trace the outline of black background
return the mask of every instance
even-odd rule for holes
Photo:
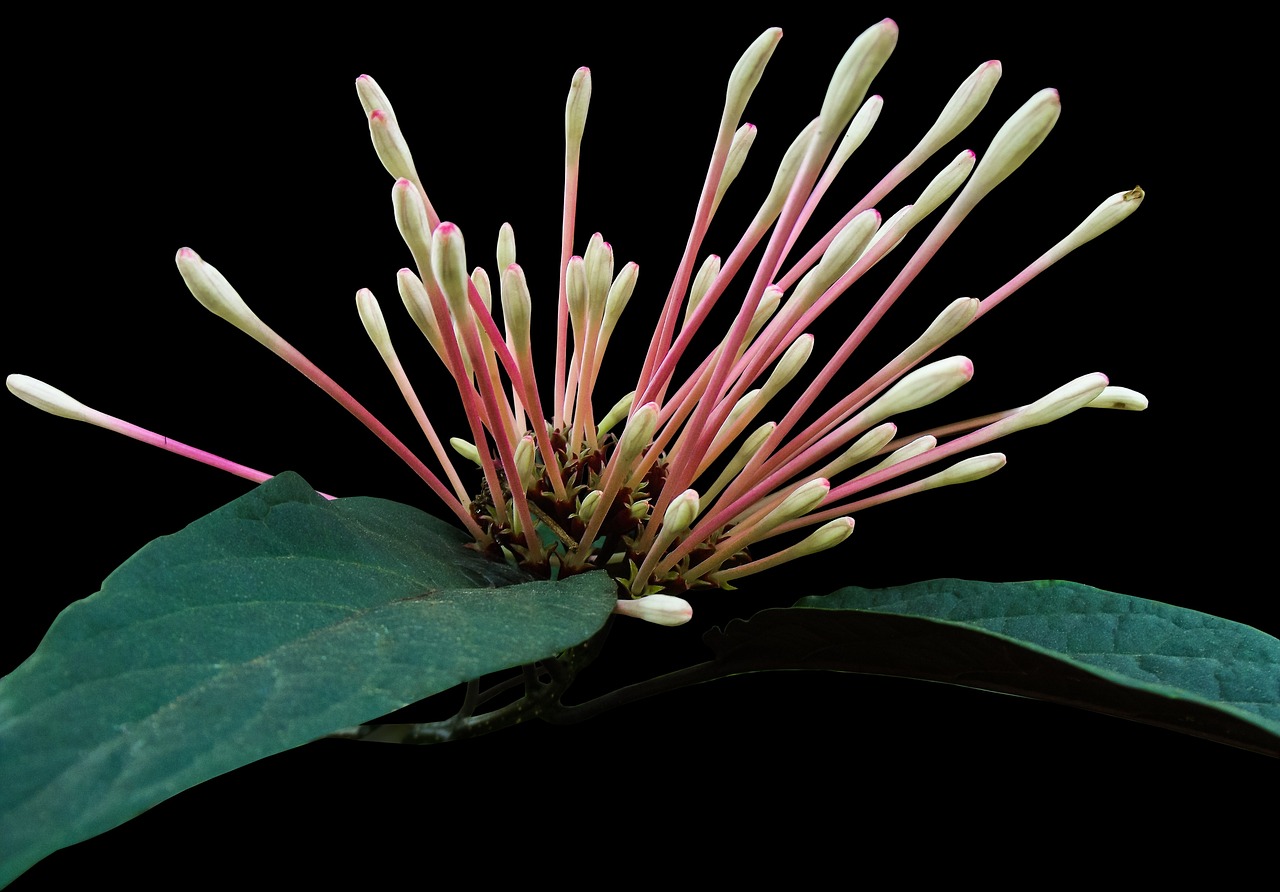
[[[705,248],[727,254],[795,131],[817,111],[829,71],[876,12],[816,16],[794,7],[768,19],[709,26],[596,12],[571,25],[462,10],[437,21],[81,21],[24,43],[8,191],[11,231],[4,370],[42,378],[94,407],[269,472],[293,468],[326,493],[381,495],[443,513],[429,492],[349,416],[280,362],[190,299],[171,260],[187,244],[224,272],[259,315],[406,437],[413,424],[361,329],[351,298],[366,285],[381,298],[403,356],[442,432],[463,426],[441,370],[415,343],[395,296],[394,271],[410,261],[391,220],[390,180],[374,157],[351,81],[367,71],[389,92],[436,210],[463,228],[471,261],[491,268],[498,225],[511,221],[541,326],[553,319],[560,209],[563,96],[576,66],[592,67],[594,90],[583,157],[577,250],[596,229],[641,270],[640,289],[611,348],[601,409],[626,390],[685,240],[732,62],[766,25],[786,32],[745,118],[761,128],[747,171],[730,193]],[[1250,463],[1255,300],[1246,299],[1226,187],[1207,188],[1243,128],[1208,90],[1224,73],[1204,60],[1216,27],[1115,13],[919,13],[899,12],[900,45],[873,89],[887,100],[878,128],[843,173],[814,229],[835,219],[911,147],[959,82],[983,60],[1001,58],[1005,77],[980,121],[881,207],[888,215],[961,147],[982,151],[1001,121],[1041,86],[1061,90],[1063,118],[1040,151],[975,212],[903,298],[847,386],[956,297],[991,293],[1111,194],[1141,184],[1149,194],[1139,214],[1046,273],[954,343],[977,365],[976,379],[934,418],[943,421],[1023,403],[1082,373],[1100,371],[1151,396],[1146,414],[1087,412],[1001,443],[1011,463],[992,479],[867,512],[846,546],[726,594],[698,598],[694,622],[679,631],[623,623],[589,684],[607,684],[697,659],[706,626],[851,582],[874,587],[942,576],[994,579],[1063,578],[1188,606],[1278,632],[1273,586],[1261,580],[1260,531],[1239,494],[1266,496]],[[570,860],[587,851],[664,860],[677,845],[783,863],[806,838],[833,862],[832,842],[851,827],[877,843],[925,832],[963,841],[1053,834],[1077,804],[1119,825],[1140,822],[1169,838],[1204,829],[1231,832],[1230,805],[1275,768],[1262,757],[1144,726],[1014,698],[889,679],[794,673],[731,679],[625,708],[575,728],[529,725],[476,741],[419,749],[325,741],[276,756],[182,794],[122,828],[45,860],[18,884],[26,889],[83,871],[130,872],[147,888],[156,851],[215,881],[243,879],[245,862],[298,879],[407,874],[439,857],[514,875],[518,866],[483,860],[507,845]],[[5,672],[33,649],[55,615],[139,547],[243,493],[244,482],[106,433],[41,415],[13,398],[2,401],[9,459],[6,618],[0,625]],[[830,351],[852,324],[838,307],[815,335]]]

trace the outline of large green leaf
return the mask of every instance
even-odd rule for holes
[[[1070,582],[990,583],[941,578],[892,589],[845,588],[827,596],[803,598],[794,608],[767,610],[708,634],[707,642],[717,654],[714,675],[765,669],[830,669],[925,679],[1060,702],[1161,726],[1273,755],[1280,755],[1280,640],[1246,625],[1163,603],[1109,592]]]
[[[115,826],[166,798],[219,774],[343,727],[366,721],[480,675],[544,658],[582,642],[603,626],[615,601],[615,585],[605,574],[583,574],[557,583],[535,582],[466,548],[461,532],[411,507],[365,497],[325,502],[297,475],[282,475],[177,533],[148,544],[106,579],[102,591],[65,609],[32,656],[0,684],[0,886],[50,852]]]

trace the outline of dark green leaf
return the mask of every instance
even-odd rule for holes
[[[615,601],[615,585],[605,574],[585,574],[555,583],[533,581],[468,549],[461,532],[411,507],[365,497],[325,502],[297,475],[282,475],[174,535],[151,542],[107,578],[99,592],[62,612],[33,656],[0,682],[0,886],[52,851],[95,835],[208,778],[347,726],[366,721],[480,675],[544,658],[584,641],[604,624]]]
[[[708,634],[707,642],[717,654],[716,674],[763,669],[828,669],[925,679],[1055,701],[1152,724],[1269,754],[1280,755],[1280,641],[1254,628],[1188,609],[1066,582],[991,583],[943,579],[878,591],[848,586],[828,596],[803,598],[794,608],[767,610]]]

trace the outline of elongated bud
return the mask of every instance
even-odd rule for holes
[[[814,336],[806,332],[795,339],[781,357],[762,389],[765,400],[770,399],[800,372],[811,355],[814,345]]]
[[[583,258],[590,314],[591,318],[601,318],[614,273],[614,256],[612,246],[597,232],[591,238]]]
[[[573,76],[566,104],[565,118],[566,138],[566,165],[577,166],[578,159],[591,97],[591,80],[589,68],[583,67],[577,70]]]
[[[592,490],[582,500],[576,513],[579,519],[584,523],[588,523],[594,514],[598,506],[603,494],[601,490]]]
[[[617,451],[624,463],[624,467],[628,467],[651,442],[659,420],[659,405],[655,402],[649,402],[636,411],[628,421],[618,445]]]
[[[73,420],[92,422],[90,417],[95,411],[69,396],[62,391],[37,379],[22,374],[11,374],[5,379],[9,391],[27,403],[47,413]]]
[[[525,435],[519,442],[514,451],[514,458],[517,474],[522,488],[528,490],[534,483],[536,479],[536,455],[537,447],[533,436]]]
[[[206,309],[259,340],[270,331],[253,312],[221,273],[211,265],[204,262],[193,250],[184,247],[177,252],[176,261],[180,273],[189,290]]]
[[[782,29],[774,27],[765,31],[753,42],[739,59],[731,73],[726,93],[726,100],[722,120],[730,126],[736,128],[749,99],[760,80],[764,70],[782,36]]]
[[[1091,403],[1104,391],[1108,384],[1107,377],[1099,372],[1077,378],[1056,389],[1033,403],[1018,410],[1012,415],[998,423],[1011,432],[1049,423]]]
[[[821,476],[832,477],[855,465],[872,457],[891,441],[897,431],[896,425],[891,422],[885,422],[862,435],[841,454],[837,459],[822,470]]]
[[[501,282],[501,297],[507,336],[514,350],[521,355],[529,350],[530,327],[531,323],[531,297],[522,268],[517,263],[511,263],[504,271]]]
[[[891,19],[885,19],[866,30],[855,40],[838,65],[827,90],[820,115],[821,127],[824,137],[834,142],[835,137],[850,121],[856,108],[861,104],[872,81],[882,68],[896,45],[899,29]]]
[[[873,95],[864,102],[852,119],[833,155],[828,167],[836,170],[840,169],[848,159],[862,144],[873,128],[883,107],[883,99],[878,95]]]
[[[781,302],[783,293],[782,289],[775,285],[770,285],[765,290],[749,325],[744,342],[744,346],[751,343],[759,332],[777,310]]]
[[[765,517],[760,526],[760,530],[771,529],[785,522],[807,514],[820,505],[830,491],[829,479],[818,478],[802,484],[794,490],[775,508]]]
[[[384,354],[391,349],[391,342],[384,315],[377,300],[369,289],[363,288],[357,292],[356,301],[359,315],[367,333],[380,354]]]
[[[970,150],[963,150],[942,170],[934,178],[922,192],[913,207],[913,215],[918,219],[922,219],[946,201],[964,182],[976,163],[976,154]]]
[[[890,454],[881,462],[858,475],[860,477],[866,477],[878,472],[883,469],[897,464],[907,459],[931,450],[936,447],[938,442],[937,438],[931,435],[923,435],[898,448]]]
[[[772,219],[778,216],[799,170],[800,165],[811,142],[818,130],[818,119],[815,118],[800,132],[784,154],[768,194],[757,215],[758,219]]]
[[[811,555],[834,547],[844,542],[853,533],[855,522],[852,517],[844,516],[832,520],[824,524],[803,540],[787,550],[788,558],[796,558]]]
[[[635,391],[631,391],[619,400],[609,411],[599,424],[597,428],[597,438],[602,436],[627,417],[635,397]]]
[[[422,276],[426,277],[432,275],[431,251],[432,247],[432,231],[426,206],[418,189],[410,180],[401,178],[394,184],[392,192],[394,217],[399,232],[409,248]]]
[[[511,265],[516,262],[516,246],[513,228],[510,223],[504,222],[500,228],[496,249],[497,269],[499,275]]]
[[[630,507],[629,512],[633,520],[642,521],[647,517],[650,505],[650,500],[645,499],[643,500],[637,500],[633,501]]]
[[[862,413],[865,422],[878,421],[891,416],[930,404],[944,397],[972,379],[973,367],[970,360],[962,356],[956,356],[934,362],[913,371],[901,379]]]
[[[698,305],[709,289],[721,269],[721,259],[718,255],[710,254],[706,258],[696,274],[690,287],[689,298],[686,308],[685,317],[686,324],[695,311]]]
[[[638,277],[638,264],[629,261],[618,274],[610,287],[605,306],[603,325],[604,330],[612,331],[630,299],[636,286]]]
[[[1144,411],[1148,406],[1148,400],[1141,392],[1118,386],[1108,386],[1086,406],[1092,408],[1098,408],[1117,409],[1131,411]]]
[[[796,288],[793,298],[802,307],[807,309],[841,276],[852,266],[867,247],[880,225],[880,213],[872,208],[858,214],[844,226],[832,241],[818,262],[804,277]]]
[[[465,245],[461,231],[456,225],[449,222],[442,222],[433,233],[431,255],[434,275],[450,305],[450,309],[455,319],[464,319],[469,314],[468,285],[469,279],[466,268]]]
[[[756,136],[757,128],[749,123],[745,123],[735,132],[721,177],[719,181],[712,205],[713,215],[728,188],[737,177],[745,163],[747,156]]]
[[[664,515],[662,527],[662,532],[669,536],[681,533],[691,525],[700,512],[699,497],[698,492],[689,488],[673,499]]]
[[[919,482],[925,489],[929,489],[975,481],[991,475],[1006,465],[1006,456],[1001,453],[991,453],[964,459],[952,465],[946,469]]]
[[[397,284],[399,293],[403,303],[413,320],[439,356],[444,357],[444,347],[425,286],[411,270],[403,268],[397,272]]]
[[[688,622],[693,614],[692,608],[687,601],[677,597],[659,594],[653,594],[638,598],[618,600],[613,613],[631,617],[664,626],[677,626]]]
[[[477,266],[471,272],[470,279],[476,290],[482,304],[486,310],[492,313],[492,287],[487,272],[481,267]]]
[[[1054,249],[1065,254],[1102,234],[1127,218],[1141,205],[1145,192],[1141,187],[1136,186],[1130,191],[1113,194],[1101,204]]]
[[[381,110],[394,121],[396,117],[389,99],[385,93],[371,76],[362,74],[355,81],[358,96],[365,114],[367,117],[377,110]]]
[[[950,99],[941,114],[913,152],[928,155],[938,150],[969,126],[986,105],[1002,73],[1002,67],[998,61],[992,60],[982,64],[964,81]]]
[[[449,440],[451,447],[461,456],[472,462],[478,466],[481,466],[479,453],[475,445],[468,441],[455,437]]]
[[[394,118],[382,109],[375,109],[369,116],[368,120],[371,138],[377,156],[387,171],[396,179],[405,178],[416,182],[418,179],[409,148]]]
[[[911,355],[924,355],[942,345],[961,332],[972,322],[981,306],[981,302],[975,298],[963,297],[954,300],[935,318],[921,335],[909,348]]]
[[[976,202],[1016,170],[1045,139],[1060,115],[1061,107],[1059,96],[1056,90],[1048,88],[1036,94],[1011,116],[996,134],[963,193],[970,203]]]
[[[582,257],[575,255],[570,258],[567,266],[566,279],[567,300],[570,318],[574,327],[575,331],[583,330],[587,316],[589,291],[587,281],[585,263]]]

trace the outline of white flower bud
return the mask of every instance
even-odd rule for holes
[[[271,332],[250,309],[241,297],[217,269],[203,261],[193,250],[184,247],[177,252],[176,261],[180,273],[189,290],[204,307],[246,333],[261,341]]]
[[[827,90],[820,115],[823,137],[834,142],[835,137],[849,122],[855,110],[862,101],[872,81],[883,66],[896,45],[899,29],[891,19],[885,19],[866,30],[855,40],[838,65]]]
[[[371,138],[377,156],[387,171],[396,179],[404,178],[416,183],[419,179],[413,163],[409,148],[394,118],[386,110],[378,109],[370,113],[368,120]]]
[[[767,30],[760,35],[739,59],[731,73],[726,93],[726,100],[722,119],[731,127],[736,127],[750,97],[760,80],[764,70],[782,35],[782,29],[774,27]]]
[[[609,411],[597,426],[597,437],[599,438],[609,431],[618,423],[626,418],[629,412],[636,394],[635,391],[631,391],[620,399]]]
[[[653,594],[642,597],[617,601],[613,613],[631,617],[664,626],[679,626],[689,621],[693,613],[691,605],[683,599],[669,595]]]
[[[598,506],[603,493],[599,490],[592,490],[582,500],[576,513],[578,517],[584,524],[589,522],[594,514]]]
[[[455,320],[469,318],[469,279],[466,268],[465,244],[461,231],[455,224],[443,222],[435,229],[431,244],[431,261],[436,280],[449,303],[451,312]]]
[[[691,284],[684,319],[686,323],[696,310],[698,305],[707,292],[719,273],[721,266],[721,258],[715,254],[709,254],[695,275]]]
[[[396,117],[388,97],[372,77],[368,75],[360,75],[355,82],[357,93],[366,117],[370,115],[377,110],[381,110],[394,121]]]
[[[418,188],[409,179],[400,179],[394,184],[392,193],[394,217],[399,232],[410,250],[423,278],[432,276],[431,250],[432,240],[432,230],[427,207]]]
[[[479,453],[475,445],[468,441],[455,437],[449,440],[451,447],[461,456],[479,466],[481,466]]]
[[[612,331],[630,299],[636,286],[638,277],[638,264],[629,261],[617,275],[610,287],[606,302],[602,326],[604,330]]]
[[[1141,393],[1127,388],[1109,385],[1086,406],[1092,408],[1103,408],[1133,411],[1144,411],[1148,406],[1148,399]]]
[[[1025,429],[1051,422],[1089,404],[1103,392],[1108,384],[1106,376],[1100,373],[1093,373],[1078,378],[1056,389],[1033,403],[1018,410],[997,424],[1005,426],[1008,432]]]
[[[425,286],[411,270],[403,268],[397,272],[397,284],[399,293],[403,303],[412,318],[438,355],[443,358],[445,354],[440,334]]]
[[[514,459],[518,478],[523,489],[528,490],[534,483],[536,479],[536,459],[537,447],[533,435],[525,435],[518,443],[514,451]]]
[[[981,159],[963,194],[971,204],[975,203],[1016,170],[1045,139],[1059,117],[1061,108],[1059,96],[1056,90],[1049,88],[1037,93],[1009,118],[994,137],[986,153]]]
[[[636,411],[628,421],[617,448],[617,452],[624,463],[624,467],[629,467],[640,454],[651,444],[659,419],[659,405],[655,402],[649,402]]]
[[[515,262],[505,268],[501,281],[501,295],[506,333],[515,354],[522,355],[529,350],[529,345],[531,318],[531,297],[522,268]]]
[[[818,478],[802,484],[794,490],[775,508],[764,518],[759,527],[761,531],[774,528],[780,524],[804,515],[820,505],[829,493],[831,483],[825,478]]]
[[[700,512],[699,497],[698,492],[689,488],[673,499],[664,515],[662,527],[662,533],[666,536],[672,536],[680,533],[689,528]]]
[[[711,207],[714,214],[728,188],[741,171],[754,140],[758,129],[750,123],[745,123],[735,132],[726,161]]]
[[[913,152],[927,157],[940,149],[948,142],[969,126],[985,106],[1001,76],[1002,68],[998,61],[992,60],[982,64],[964,81],[950,99],[941,114]]]
[[[357,292],[356,301],[359,315],[367,333],[381,355],[385,355],[391,348],[390,338],[384,315],[377,300],[369,289],[363,288]]]
[[[928,405],[944,397],[972,379],[973,367],[971,361],[961,355],[934,362],[913,371],[904,377],[861,413],[864,423],[874,423],[897,414]]]
[[[497,272],[500,277],[510,265],[516,262],[516,247],[513,228],[510,223],[504,222],[500,228],[496,251],[497,265]]]
[[[1136,186],[1130,191],[1113,194],[1101,204],[1053,250],[1064,254],[1077,248],[1100,235],[1124,220],[1137,210],[1146,194],[1141,187]]]
[[[571,85],[566,102],[565,118],[566,138],[566,165],[577,166],[578,159],[591,97],[591,80],[589,68],[583,67],[577,70],[572,78]]]
[[[39,380],[20,374],[10,374],[6,380],[7,387],[13,394],[29,404],[47,413],[73,420],[93,422],[90,416],[96,412],[58,389]]]
[[[788,558],[803,557],[829,549],[844,542],[853,532],[855,522],[852,517],[844,516],[832,520],[824,524],[800,542],[786,550]]]

